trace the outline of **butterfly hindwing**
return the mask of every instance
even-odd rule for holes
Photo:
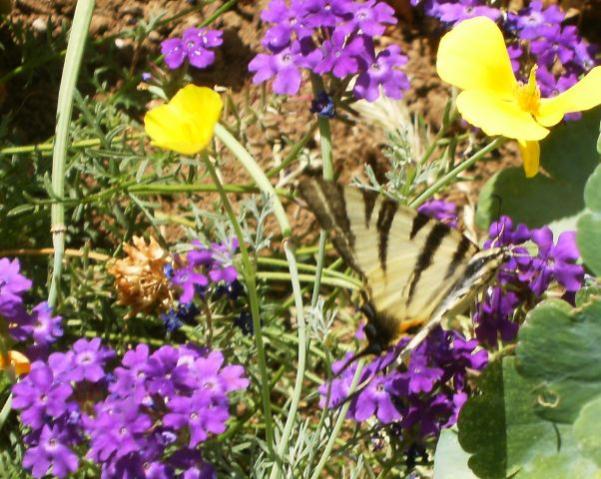
[[[312,179],[301,182],[299,191],[316,215],[322,227],[328,231],[337,250],[349,265],[363,277],[368,298],[375,311],[375,325],[381,338],[390,344],[407,330],[429,320],[461,279],[470,260],[478,251],[478,247],[457,231],[412,209],[400,205],[394,201],[372,192],[365,192],[321,180]]]

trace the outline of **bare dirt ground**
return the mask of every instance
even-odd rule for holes
[[[97,0],[90,31],[96,53],[117,45],[117,61],[128,67],[133,75],[148,70],[159,52],[161,41],[203,21],[211,15],[222,2],[200,5],[196,11],[152,30],[140,44],[116,36],[131,30],[159,15],[164,19],[173,18],[194,7],[197,2],[182,0]],[[224,44],[219,50],[216,62],[210,69],[192,74],[196,83],[227,88],[235,103],[260,109],[262,105],[262,87],[253,85],[246,65],[260,49],[262,26],[259,14],[268,1],[240,1],[240,2],[216,21],[214,27],[224,30]],[[435,131],[438,127],[449,93],[435,74],[434,61],[440,31],[433,21],[414,13],[406,0],[389,0],[398,13],[399,24],[388,30],[382,44],[399,43],[410,58],[406,69],[412,85],[404,98],[410,110],[421,115]],[[15,136],[25,143],[45,141],[53,133],[58,86],[62,61],[58,44],[55,58],[30,73],[25,89],[22,76],[16,76],[0,87],[0,110],[17,112],[12,121],[21,127]],[[271,109],[264,113],[261,125],[250,125],[245,132],[251,151],[266,168],[272,167],[274,154],[284,139],[291,144],[300,139],[313,119],[309,109],[311,94],[307,88],[296,97],[287,99],[280,110]],[[334,121],[333,128],[335,168],[341,173],[341,181],[347,181],[360,172],[366,163],[386,164],[382,151],[383,136],[374,134],[374,126],[361,122]],[[10,20],[20,25],[42,45],[49,37],[60,38],[74,12],[76,0],[14,0]],[[451,196],[461,203],[475,200],[480,183],[503,164],[516,162],[515,152],[509,149],[495,162],[486,163],[470,174],[475,179],[470,190],[458,190]],[[571,0],[569,6],[573,15],[587,9],[582,32],[590,37],[600,36],[601,7],[597,1],[584,3],[579,0]],[[23,56],[15,42],[15,51],[5,53],[0,69],[0,77],[18,66]],[[222,168],[226,182],[247,183],[248,179],[233,160]],[[311,230],[310,218],[295,205],[289,205],[299,231]],[[9,44],[15,35],[4,24],[0,30],[0,39]],[[312,140],[308,146],[318,153],[318,143]],[[112,85],[116,90],[122,85],[122,79]],[[144,110],[132,113],[141,118]]]

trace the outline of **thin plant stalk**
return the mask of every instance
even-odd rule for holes
[[[311,479],[318,479],[329,458],[343,423],[345,421],[347,412],[351,404],[351,401],[346,401],[339,410],[338,416],[329,437],[323,453],[311,476]],[[364,360],[360,359],[357,365],[357,369],[351,383],[348,395],[353,394],[359,382],[364,366]]]
[[[52,174],[51,183],[53,196],[61,198],[64,196],[65,182],[65,168],[69,137],[69,129],[73,106],[74,95],[90,23],[95,4],[95,0],[79,0],[76,6],[63,69],[58,98],[56,136],[53,151]],[[48,299],[48,303],[52,308],[56,305],[62,270],[66,229],[65,220],[65,206],[62,202],[51,205],[51,230],[53,245],[55,250],[52,275]]]
[[[291,228],[284,208],[268,178],[252,156],[229,132],[226,128],[218,123],[215,128],[215,135],[236,157],[247,171],[260,190],[267,195],[269,199],[273,202],[274,213],[279,224],[282,235],[286,238],[290,236],[291,232]]]
[[[434,183],[410,203],[411,207],[416,208],[427,200],[453,180],[462,172],[474,165],[479,160],[505,143],[507,139],[502,137],[498,137],[466,160],[454,168]]]
[[[243,232],[232,206],[223,187],[220,179],[211,161],[206,153],[201,153],[208,171],[217,189],[224,207],[236,234],[238,241],[242,258],[244,279],[247,286],[254,332],[255,344],[257,351],[257,357],[261,379],[260,389],[262,398],[263,412],[265,423],[265,428],[266,440],[269,450],[273,452],[274,436],[270,397],[269,378],[267,371],[266,359],[261,326],[259,304],[256,287],[256,283],[255,268],[251,262],[249,254],[245,241]]]

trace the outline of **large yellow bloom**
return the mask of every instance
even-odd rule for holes
[[[223,105],[220,95],[208,88],[188,85],[179,90],[169,103],[152,109],[146,114],[144,119],[146,133],[151,137],[153,145],[162,148],[172,150],[187,155],[195,154],[207,147],[210,142]]]
[[[515,78],[502,33],[493,21],[485,17],[478,17],[462,22],[442,37],[437,56],[437,72],[443,80],[463,90],[457,97],[457,108],[465,120],[492,136],[498,135],[518,140],[527,177],[535,176],[538,172],[540,152],[539,141],[548,135],[550,127],[561,121],[565,114],[587,110],[601,104],[601,67],[594,68],[574,86],[555,97],[542,99],[535,77],[536,68],[532,69],[527,85],[521,84]]]

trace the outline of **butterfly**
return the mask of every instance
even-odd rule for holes
[[[299,192],[315,215],[322,228],[327,231],[334,246],[346,263],[360,275],[364,283],[362,310],[369,320],[364,330],[369,344],[359,355],[378,354],[397,344],[401,337],[421,328],[403,350],[403,355],[415,348],[444,317],[451,317],[466,310],[479,292],[491,283],[501,266],[510,256],[510,251],[503,247],[482,250],[463,234],[443,223],[372,191],[365,191],[316,178],[307,178],[299,182]]]

